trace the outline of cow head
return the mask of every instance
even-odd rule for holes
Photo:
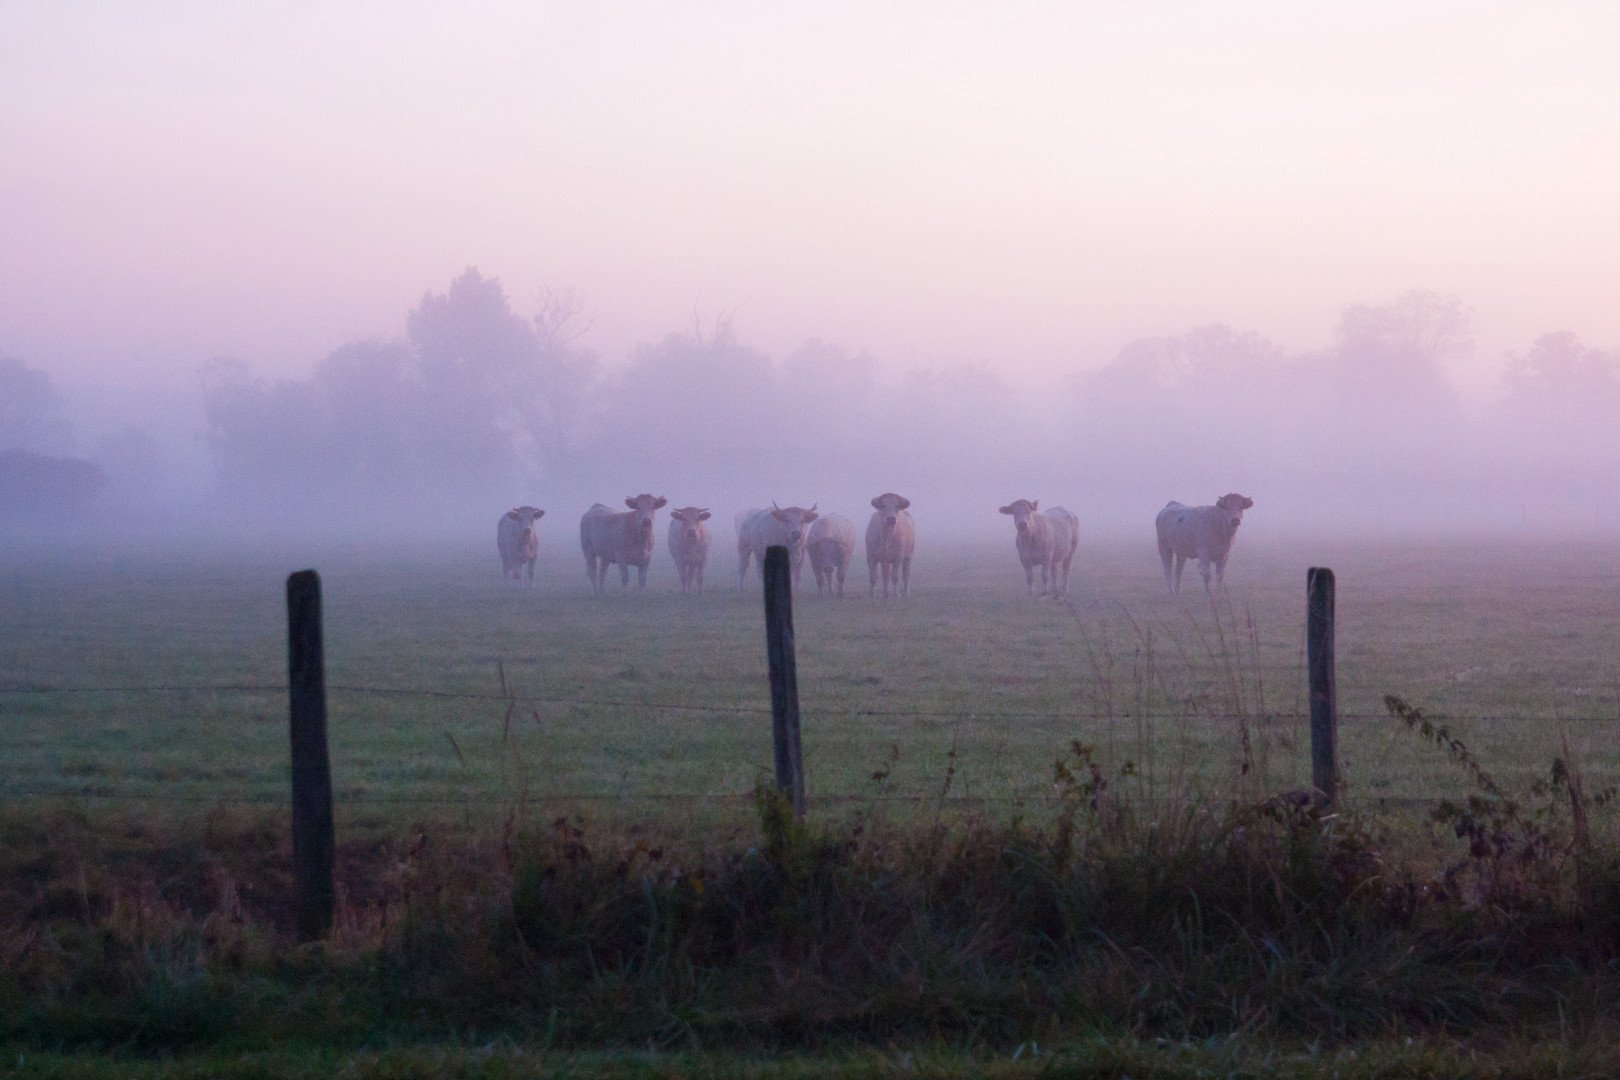
[[[636,516],[635,528],[645,537],[650,539],[653,529],[653,518],[656,510],[666,505],[667,497],[656,497],[644,493],[633,497],[626,497],[625,504]]]
[[[772,509],[772,516],[787,527],[789,548],[800,549],[805,542],[807,527],[820,516],[816,512],[816,504],[807,510],[798,507],[780,508],[773,500]]]
[[[1038,511],[1038,500],[1033,501],[1021,499],[1000,508],[1000,513],[1013,516],[1016,529],[1020,536],[1028,535],[1029,527],[1029,518]]]
[[[892,533],[896,526],[899,512],[908,509],[910,504],[909,500],[892,492],[872,498],[871,504],[879,513],[884,533]]]
[[[1228,529],[1236,530],[1241,523],[1242,515],[1245,510],[1253,506],[1253,500],[1236,493],[1230,493],[1216,500],[1215,507],[1224,512],[1224,522]]]
[[[711,514],[709,510],[695,507],[687,507],[671,511],[671,517],[681,523],[681,534],[688,543],[696,543],[698,538],[698,529],[701,522],[710,518]]]
[[[535,523],[545,514],[545,510],[535,508],[531,506],[521,506],[507,512],[505,517],[518,523],[523,526],[525,533],[531,532]]]

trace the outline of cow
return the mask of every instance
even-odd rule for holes
[[[688,594],[693,586],[701,595],[703,587],[703,578],[710,540],[710,529],[705,523],[711,516],[710,510],[694,507],[671,510],[671,521],[668,533],[668,546],[679,575],[683,594]]]
[[[614,512],[601,503],[594,504],[581,518],[580,529],[581,545],[593,593],[602,595],[609,566],[616,563],[620,566],[622,590],[627,592],[630,566],[637,566],[639,586],[644,591],[648,566],[654,546],[653,518],[656,510],[667,504],[667,498],[644,494],[624,499],[628,512]]]
[[[865,537],[866,556],[869,569],[869,595],[875,596],[881,568],[884,599],[889,598],[891,582],[897,596],[909,596],[909,572],[915,545],[914,521],[908,510],[909,500],[897,494],[890,492],[873,498],[871,504],[875,510],[868,524]]]
[[[817,582],[818,592],[833,593],[836,574],[836,595],[841,599],[844,595],[844,584],[854,549],[856,536],[854,523],[841,515],[830,513],[820,517],[812,523],[807,536],[806,550]]]
[[[1179,593],[1182,572],[1188,559],[1197,559],[1206,592],[1210,592],[1211,567],[1213,566],[1216,586],[1223,584],[1225,566],[1244,511],[1253,506],[1253,499],[1230,492],[1209,506],[1189,507],[1172,500],[1156,517],[1158,547],[1167,586],[1172,595]]]
[[[1041,596],[1047,595],[1049,577],[1051,594],[1056,598],[1067,593],[1070,566],[1078,541],[1078,518],[1060,506],[1038,511],[1038,501],[1020,499],[1000,508],[1000,513],[1013,516],[1016,528],[1015,545],[1025,571],[1029,592],[1033,596],[1034,567],[1039,566],[1043,585]],[[1062,571],[1060,585],[1058,570]]]
[[[773,502],[771,510],[761,509],[739,513],[736,518],[739,564],[739,588],[744,587],[751,557],[758,560],[762,575],[766,549],[772,546],[785,546],[789,552],[793,583],[796,588],[802,575],[802,565],[809,526],[818,518],[815,504],[807,510],[797,507],[781,508]]]
[[[503,584],[509,579],[521,583],[526,568],[528,584],[532,586],[535,563],[539,549],[536,524],[546,511],[529,506],[522,506],[510,510],[499,519],[497,525],[497,547],[502,562]]]

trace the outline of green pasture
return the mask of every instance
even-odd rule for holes
[[[812,799],[880,800],[897,807],[1006,806],[1051,793],[1052,762],[1075,740],[1094,745],[1112,781],[1133,794],[1259,795],[1307,784],[1310,758],[1304,683],[1305,568],[1325,564],[1337,570],[1341,761],[1353,800],[1424,800],[1467,790],[1458,770],[1387,716],[1382,699],[1393,693],[1448,723],[1505,786],[1526,786],[1570,746],[1594,789],[1620,779],[1620,543],[1279,542],[1246,535],[1237,542],[1225,595],[1212,607],[1190,567],[1186,594],[1166,596],[1152,543],[1081,545],[1067,603],[1028,599],[1010,536],[1004,545],[921,548],[909,600],[868,600],[862,565],[841,602],[801,591],[794,609],[807,774]],[[280,802],[286,795],[285,574],[311,564],[323,573],[333,769],[341,816],[389,821],[454,815],[520,801],[599,806],[640,816],[697,818],[738,805],[772,761],[760,588],[756,575],[739,591],[732,555],[718,542],[705,596],[684,598],[661,548],[645,594],[590,596],[580,561],[553,543],[533,589],[504,588],[487,545],[400,550],[355,547],[275,556],[224,552],[8,555],[0,565],[0,798],[123,800],[187,806],[232,800]]]

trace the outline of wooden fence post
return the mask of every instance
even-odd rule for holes
[[[791,568],[788,549],[782,546],[768,547],[763,565],[764,601],[777,787],[790,794],[795,814],[801,821],[805,816],[805,787],[802,762],[799,707],[791,607]]]
[[[287,579],[288,640],[292,782],[292,834],[296,895],[296,922],[299,939],[309,941],[322,937],[332,925],[335,902],[333,871],[335,844],[328,746],[320,581],[317,571],[306,570],[294,573]]]
[[[1311,567],[1307,575],[1307,659],[1312,752],[1312,782],[1324,804],[1331,805],[1335,802],[1338,773],[1337,758],[1337,724],[1334,621],[1335,617],[1335,582],[1333,570],[1323,567]]]

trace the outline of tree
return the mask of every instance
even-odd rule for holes
[[[1583,345],[1571,331],[1560,331],[1539,336],[1525,355],[1510,357],[1503,381],[1511,408],[1540,413],[1555,410],[1569,410],[1609,412],[1620,406],[1620,356]]]
[[[1450,407],[1454,399],[1443,365],[1467,354],[1472,349],[1471,316],[1456,296],[1415,289],[1382,306],[1351,305],[1342,312],[1332,356],[1339,384],[1352,403],[1371,404],[1384,408],[1407,405],[1423,408]]]
[[[595,357],[573,350],[569,333],[573,301],[544,300],[534,323],[513,313],[500,282],[469,267],[443,294],[427,292],[408,316],[406,341],[351,341],[320,361],[307,379],[262,382],[235,361],[212,361],[203,371],[210,449],[226,487],[249,500],[273,492],[282,502],[320,499],[363,515],[388,502],[426,499],[462,507],[524,496],[548,464],[557,460],[580,422],[581,404],[594,374]]]

